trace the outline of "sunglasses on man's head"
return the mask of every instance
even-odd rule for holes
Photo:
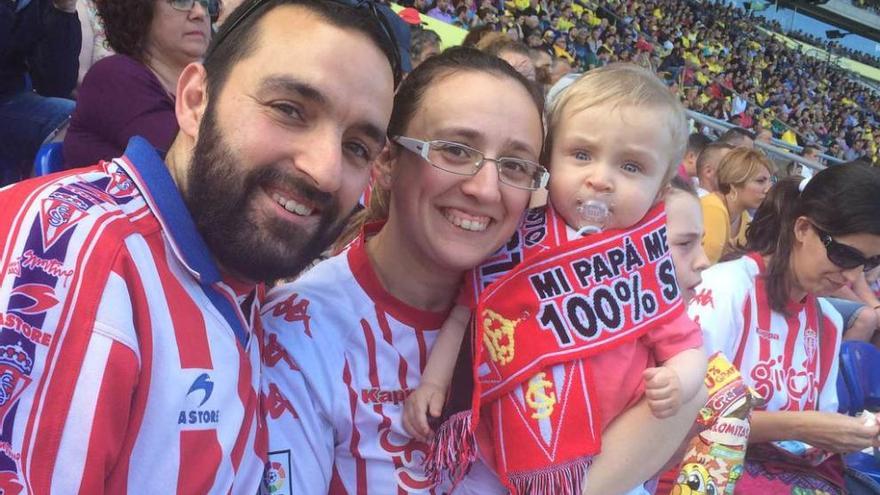
[[[392,69],[394,74],[395,88],[401,79],[401,57],[396,38],[393,33],[392,21],[387,17],[396,15],[390,9],[380,10],[378,0],[325,0],[326,2],[359,9],[366,8],[378,23],[386,42],[391,49],[392,59]],[[215,47],[219,46],[229,34],[246,19],[252,15],[262,6],[272,0],[251,0],[242,13],[230,19],[220,30],[216,35],[206,54],[205,59],[211,57]]]
[[[814,226],[814,228],[826,249],[827,258],[835,265],[841,269],[848,270],[861,266],[867,272],[877,267],[880,263],[880,256],[865,257],[863,253],[857,249],[851,246],[837,242],[830,234]]]

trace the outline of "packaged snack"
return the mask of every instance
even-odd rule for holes
[[[749,419],[751,411],[759,399],[754,392],[745,385],[739,372],[720,352],[710,357],[705,383],[709,393],[707,404],[700,412],[696,422],[708,428],[693,440],[684,458],[682,468],[671,493],[673,495],[710,495],[733,494],[736,481],[740,478],[750,430]]]

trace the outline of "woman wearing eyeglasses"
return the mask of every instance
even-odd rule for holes
[[[528,204],[532,191],[544,183],[547,171],[537,163],[542,148],[542,98],[525,78],[500,59],[473,49],[454,48],[423,62],[403,81],[397,93],[388,131],[390,142],[374,166],[375,187],[370,212],[379,223],[369,223],[348,250],[321,263],[293,283],[270,292],[263,316],[267,344],[263,379],[268,408],[269,453],[266,494],[289,482],[293,493],[310,494],[345,493],[358,494],[428,493],[433,485],[421,465],[429,446],[410,437],[403,429],[402,416],[406,396],[417,387],[434,342],[456,298],[465,272],[477,265],[510,239]],[[440,485],[435,492],[447,493]]]
[[[808,493],[843,493],[844,487],[851,489],[839,454],[879,445],[877,421],[838,414],[837,373],[842,321],[833,307],[815,296],[830,293],[880,263],[880,170],[856,163],[831,167],[819,173],[800,191],[800,178],[779,181],[757,212],[749,230],[744,254],[738,259],[713,266],[705,272],[688,311],[704,330],[704,344],[708,352],[721,351],[742,371],[745,381],[763,397],[767,404],[752,414],[750,439],[743,475],[736,487],[736,493],[792,493],[796,487]]]
[[[174,109],[174,96],[178,78],[187,64],[200,60],[205,53],[211,36],[211,20],[218,10],[219,0],[94,0],[98,15],[103,23],[107,42],[116,54],[97,62],[86,75],[79,90],[77,104],[63,147],[65,168],[89,165],[121,155],[131,137],[138,135],[144,137],[164,155],[178,130]]]

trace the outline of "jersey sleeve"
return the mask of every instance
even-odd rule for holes
[[[105,493],[105,482],[118,460],[130,425],[131,405],[138,384],[140,361],[127,282],[116,270],[121,264],[118,260],[105,285],[92,323],[79,325],[77,317],[83,313],[73,310],[71,325],[65,333],[63,343],[56,346],[57,359],[44,361],[44,367],[31,375],[37,383],[31,384],[36,393],[29,407],[18,407],[16,425],[26,425],[22,459],[23,480],[34,493]]]
[[[281,472],[287,472],[292,494],[327,494],[330,486],[335,458],[335,429],[333,419],[333,409],[337,394],[344,393],[338,385],[344,380],[341,359],[334,359],[342,353],[324,329],[318,328],[320,321],[314,321],[303,306],[297,295],[286,290],[272,295],[262,316],[265,333],[262,388],[269,442],[267,467],[262,493],[273,493],[273,485]]]
[[[703,282],[697,287],[695,296],[688,306],[688,314],[701,329],[703,337],[703,345],[708,355],[719,351],[732,361],[742,333],[743,319],[743,304],[748,294],[748,287],[742,273],[736,273],[740,260],[716,265],[703,273]]]
[[[699,348],[703,342],[702,333],[699,326],[683,312],[671,321],[648,332],[642,341],[652,349],[656,360],[661,363],[682,352],[689,349]]]

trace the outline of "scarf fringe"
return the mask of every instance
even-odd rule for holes
[[[526,495],[581,495],[589,468],[592,463],[593,456],[586,456],[560,465],[534,471],[513,473],[508,473],[508,482],[513,494]]]
[[[429,451],[424,462],[427,478],[436,483],[441,481],[444,473],[448,473],[456,485],[463,478],[476,458],[476,442],[475,435],[471,430],[472,422],[470,410],[454,413],[440,426],[429,447]]]

